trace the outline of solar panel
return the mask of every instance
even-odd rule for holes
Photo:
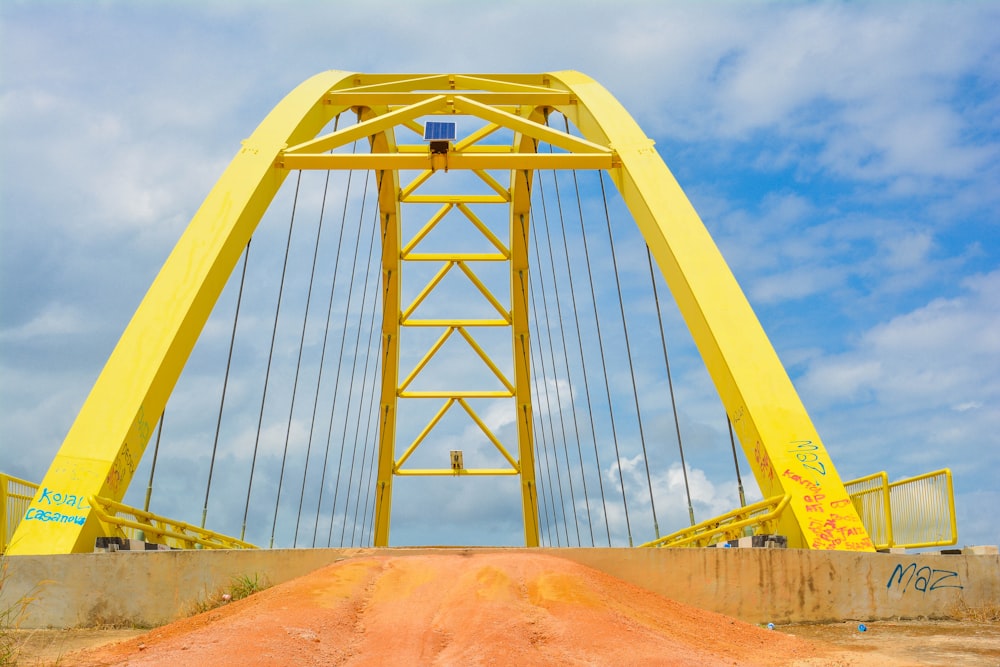
[[[456,122],[429,121],[425,123],[423,137],[425,141],[454,141],[456,138]]]

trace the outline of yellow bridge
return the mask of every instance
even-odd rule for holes
[[[126,520],[114,518],[143,456],[149,456],[169,398],[225,286],[245,273],[251,239],[288,176],[305,172],[367,174],[376,201],[358,227],[379,258],[380,276],[361,298],[382,305],[377,361],[362,374],[378,391],[373,411],[371,478],[356,480],[372,490],[373,500],[360,514],[372,524],[371,543],[389,546],[394,484],[402,477],[514,477],[519,484],[525,546],[549,542],[561,505],[567,544],[569,523],[546,457],[581,452],[582,429],[556,436],[553,416],[577,407],[581,389],[540,376],[534,369],[547,364],[538,310],[551,308],[566,322],[579,315],[575,293],[595,292],[595,278],[569,272],[570,292],[558,293],[551,250],[536,239],[541,197],[557,202],[559,192],[542,188],[542,172],[571,173],[563,187],[576,189],[581,233],[570,233],[576,257],[605,266],[649,267],[657,282],[664,278],[718,393],[734,435],[764,499],[723,521],[695,523],[681,537],[661,537],[653,503],[654,545],[697,541],[695,534],[740,535],[754,528],[784,535],[790,547],[868,551],[876,548],[861,516],[869,507],[849,494],[777,355],[714,241],[649,139],[621,105],[599,84],[576,71],[518,75],[390,75],[328,71],[306,80],[275,107],[242,146],[180,238],[119,341],[10,540],[8,554],[91,552],[97,537],[119,535],[122,528],[143,529],[150,542],[173,538],[204,546],[217,544],[188,523],[164,528],[145,508]],[[634,246],[592,259],[583,226],[584,209],[595,211],[611,236],[607,199],[613,191],[625,206],[647,247],[636,256]],[[422,455],[423,448],[433,447],[435,427],[456,415],[469,420],[490,453],[450,450],[447,458]],[[434,371],[456,347],[480,369],[477,375]],[[458,282],[472,294],[471,301],[441,308],[445,286]],[[609,495],[625,495],[621,456],[609,468]],[[445,248],[455,223],[475,234],[475,244]],[[581,201],[576,175],[594,175],[594,201]],[[581,361],[604,364],[584,342],[576,319]],[[506,441],[497,434],[497,423],[516,424]],[[642,440],[642,460],[649,480],[646,440]],[[425,425],[403,438],[415,418]],[[605,470],[596,473],[603,499]],[[598,432],[591,426],[598,461]],[[633,360],[626,327],[624,345]],[[608,287],[607,271],[596,282]],[[235,540],[223,546],[250,546]]]

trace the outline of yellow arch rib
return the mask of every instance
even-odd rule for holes
[[[96,536],[107,534],[85,499],[94,495],[121,501],[168,398],[209,315],[251,235],[288,173],[274,166],[284,147],[313,138],[342,108],[324,103],[326,92],[352,75],[346,72],[330,71],[314,76],[296,88],[274,108],[246,141],[202,204],[165,263],[124,332],[60,448],[10,546],[9,554],[70,553],[92,551]]]
[[[670,171],[636,123],[606,89],[577,71],[552,74],[553,85],[566,87],[580,102],[559,108],[590,141],[612,147],[623,165],[609,171],[669,286],[718,391],[765,499],[790,493],[791,499],[778,530],[789,537],[789,546],[821,549],[874,550],[841,480],[785,370],[737,282],[710,235]]]

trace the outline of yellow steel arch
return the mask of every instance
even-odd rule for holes
[[[518,415],[518,457],[513,457],[497,442],[521,480],[526,545],[537,545],[538,535],[529,388],[530,360],[526,310],[528,205],[533,169],[607,169],[632,213],[670,287],[717,388],[765,497],[790,496],[778,527],[792,546],[825,549],[872,550],[871,542],[826,451],[773,348],[709,234],[653,146],[620,104],[599,84],[577,72],[525,75],[370,75],[332,71],[315,76],[299,86],[271,112],[244,145],[206,199],[168,259],[122,337],[60,449],[10,547],[10,554],[87,552],[104,529],[87,504],[91,495],[121,500],[157,420],[207,317],[255,227],[290,169],[374,169],[378,175],[383,249],[383,365],[374,542],[388,545],[392,478],[404,471],[396,456],[395,423],[397,401],[409,391],[399,380],[399,334],[410,313],[400,302],[401,260],[411,259],[400,233],[401,204],[416,202],[460,206],[471,201],[504,203],[510,210],[511,237],[500,253],[511,268],[511,306],[497,305],[504,325],[511,327],[514,379],[509,384]],[[396,128],[420,129],[417,118],[436,114],[473,116],[487,123],[484,129],[444,151],[397,144]],[[421,195],[419,186],[438,169],[470,169],[494,191],[494,195]],[[317,137],[335,115],[349,109],[359,112],[359,124]],[[546,127],[543,119],[553,108],[566,115],[582,137]],[[505,150],[477,142],[500,127],[514,132],[514,143]],[[442,321],[421,324],[458,332],[476,348],[468,328],[489,323]],[[371,154],[326,153],[332,148],[368,137]],[[477,283],[466,261],[484,261],[484,257],[428,257],[459,268]],[[488,392],[450,393],[445,408]],[[405,187],[398,182],[399,171],[417,169],[423,174]],[[509,170],[510,183],[500,185],[485,170]],[[551,144],[566,152],[536,153],[538,142]]]

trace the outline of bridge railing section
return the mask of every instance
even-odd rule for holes
[[[886,549],[891,542],[893,534],[892,525],[892,513],[890,507],[889,485],[887,473],[883,471],[853,480],[845,483],[845,487],[853,502],[855,508],[861,518],[872,542],[876,549]]]
[[[642,547],[706,547],[721,542],[740,538],[748,534],[769,534],[775,532],[778,518],[789,502],[791,495],[783,495],[761,501],[699,523],[653,541],[640,545]]]
[[[885,471],[846,482],[845,487],[851,496],[876,549],[901,548],[920,548],[953,545],[958,541],[952,475],[948,468],[889,483]]]
[[[876,549],[933,547],[952,545],[958,541],[951,470],[943,469],[890,483],[885,471],[846,482],[845,485]],[[713,518],[642,545],[646,547],[704,547],[752,534],[768,534],[774,532],[778,518],[788,502],[789,496],[777,496]]]
[[[0,473],[0,554],[5,553],[16,528],[25,515],[39,485],[6,474]]]
[[[937,547],[957,544],[957,530],[952,475],[948,468],[890,483],[885,471],[848,481],[845,485],[876,549]],[[123,537],[148,541],[178,548],[256,548],[254,545],[182,522],[169,519],[106,499],[94,497],[91,502],[102,521],[117,527]],[[713,518],[642,545],[648,547],[707,546],[746,535],[771,533],[788,501],[788,496],[780,496],[756,503]],[[4,553],[38,488],[38,484],[0,473],[0,553]]]
[[[166,518],[101,497],[93,496],[89,500],[95,512],[102,522],[116,528],[122,537],[142,540],[149,543],[166,545],[172,548],[191,549],[199,548],[212,549],[255,549],[255,545],[183,522]]]

